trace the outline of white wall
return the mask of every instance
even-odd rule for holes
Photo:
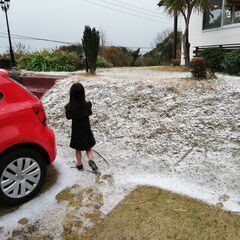
[[[189,33],[190,33],[189,37],[191,46],[191,59],[193,56],[193,48],[197,46],[214,45],[228,44],[232,44],[236,43],[240,44],[240,24],[234,24],[215,29],[206,30],[202,30],[203,17],[203,13],[198,13],[194,12],[192,16],[190,22],[190,29]],[[182,55],[182,60],[183,60],[183,56]],[[183,26],[184,30],[185,26]],[[181,62],[184,63],[183,61]]]

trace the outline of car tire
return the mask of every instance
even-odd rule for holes
[[[30,199],[39,191],[45,180],[46,176],[47,169],[46,162],[41,154],[34,150],[30,148],[19,148],[14,151],[4,155],[2,159],[0,159],[0,201],[8,205],[17,205],[27,201]]]

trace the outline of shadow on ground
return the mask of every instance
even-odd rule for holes
[[[52,187],[53,187],[56,182],[58,177],[58,173],[56,167],[55,169],[54,165],[49,165],[48,168],[46,180],[42,188],[35,198],[40,197],[38,196],[46,192]],[[11,207],[4,205],[3,206],[1,202],[0,209],[0,218],[9,213],[13,212],[18,209],[21,205],[19,206]]]

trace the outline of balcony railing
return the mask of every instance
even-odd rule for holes
[[[221,48],[225,51],[228,52],[238,49],[240,49],[240,43],[235,43],[237,44],[229,44],[213,45],[198,46],[194,47],[194,48],[193,52],[194,56],[199,56],[202,51],[207,48]]]

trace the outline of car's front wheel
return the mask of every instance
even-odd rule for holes
[[[41,155],[33,149],[27,148],[20,148],[4,156],[3,159],[0,159],[0,200],[1,200],[10,205],[14,205],[22,203],[28,200],[34,196],[38,192],[42,185],[45,179],[47,170],[45,161]]]

